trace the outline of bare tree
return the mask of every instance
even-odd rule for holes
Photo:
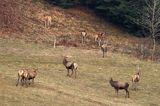
[[[143,17],[142,19],[143,25],[149,32],[150,37],[153,43],[152,51],[152,55],[150,56],[152,56],[152,60],[153,60],[156,49],[156,39],[160,34],[160,0],[145,0],[144,12],[143,13],[142,17]]]

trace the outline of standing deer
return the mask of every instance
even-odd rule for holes
[[[16,86],[18,86],[20,80],[23,87],[24,83],[27,87],[28,86],[27,82],[28,80],[30,85],[30,81],[31,79],[33,84],[34,83],[34,79],[37,75],[37,73],[38,69],[22,69],[18,71],[18,77]]]
[[[43,19],[45,28],[49,28],[51,25],[52,17],[48,15],[44,15],[44,18]]]
[[[81,38],[82,36],[81,41],[82,39],[82,44],[86,43],[85,42],[86,37],[87,35],[86,31],[82,31],[81,34]]]
[[[101,33],[97,35],[95,35],[94,39],[97,44],[99,45],[97,46],[101,46],[101,44],[104,38],[105,33]]]
[[[107,46],[106,41],[105,43],[101,45],[101,50],[103,54],[102,58],[103,57],[104,59],[105,53],[106,51],[107,53]]]
[[[126,96],[124,96],[129,98],[129,93],[128,89],[129,85],[127,82],[113,81],[112,77],[109,82],[112,87],[114,87],[114,88],[117,93],[117,97],[118,95],[118,91],[121,90],[125,90],[126,92]]]
[[[63,65],[66,67],[67,71],[67,76],[71,77],[73,74],[74,71],[75,73],[75,79],[76,77],[78,65],[77,63],[70,61],[67,60],[68,56],[64,56],[63,61]],[[71,76],[69,73],[70,69],[72,71]]]
[[[137,90],[137,85],[140,80],[140,75],[141,73],[139,65],[137,69],[138,71],[133,75],[132,76],[132,86],[136,85],[135,86],[135,88],[133,89]]]

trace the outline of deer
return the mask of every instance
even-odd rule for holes
[[[18,85],[21,80],[22,87],[25,83],[26,86],[28,86],[27,81],[29,81],[29,85],[30,85],[30,81],[31,79],[33,84],[34,83],[34,79],[37,75],[37,73],[38,69],[21,69],[19,70],[18,71],[18,77],[16,86],[18,86]]]
[[[81,32],[81,36],[82,38],[81,39],[83,45],[85,43],[85,41],[87,34],[85,30]]]
[[[134,75],[133,74],[131,78],[132,82],[132,86],[136,85],[135,86],[135,88],[133,89],[137,90],[137,85],[139,82],[141,77],[141,73],[139,65],[137,69],[138,70]]]
[[[117,93],[117,97],[118,95],[118,91],[121,90],[125,90],[126,92],[125,98],[126,97],[130,98],[128,97],[130,97],[128,87],[129,89],[129,83],[125,82],[115,81],[114,82],[111,76],[110,82],[109,80],[110,85],[114,88]]]
[[[107,52],[107,43],[105,41],[101,46],[101,50],[103,54],[102,56],[104,59],[105,55],[105,52]]]
[[[63,64],[66,68],[67,70],[67,76],[71,77],[73,74],[74,71],[75,73],[75,79],[76,77],[78,66],[78,64],[74,62],[70,61],[68,61],[68,56],[64,56],[63,60]],[[71,76],[69,73],[70,69],[72,73],[71,72]]]
[[[44,15],[43,19],[45,28],[49,28],[51,26],[52,18],[52,17],[48,15]]]
[[[95,36],[94,38],[95,42],[99,45],[97,46],[101,46],[101,44],[104,38],[105,33],[100,33],[96,35]]]

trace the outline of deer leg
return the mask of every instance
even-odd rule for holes
[[[134,90],[133,86],[134,88],[134,84],[132,80],[132,87]]]
[[[100,40],[98,40],[98,46],[100,46]]]
[[[24,79],[24,80],[26,87],[28,87],[27,80],[27,78]]]
[[[69,69],[67,69],[67,76],[69,76]]]
[[[32,80],[32,84],[34,84],[34,77]]]
[[[71,74],[72,77],[74,69],[71,69],[72,73]]]
[[[117,94],[118,97],[118,89],[115,89],[115,91]]]
[[[104,59],[104,54],[105,54],[103,50],[103,57]]]
[[[29,79],[28,82],[29,80],[28,84],[30,85],[31,83]]]
[[[24,77],[21,77],[21,84],[23,87],[24,83]]]
[[[18,86],[20,77],[18,74],[17,84],[15,85]]]
[[[94,39],[95,43],[97,40],[95,37]]]
[[[33,83],[33,79],[32,79],[28,79],[29,83],[28,81],[29,86],[31,84],[31,80],[32,80],[32,84]]]
[[[83,35],[81,39],[82,40],[81,42],[83,45]]]
[[[137,86],[135,81],[134,83],[133,81],[133,90],[134,88],[135,92],[137,87],[135,86]]]
[[[76,80],[77,73],[77,69],[75,69],[75,78]]]
[[[133,90],[136,90],[136,82],[133,81],[132,84]]]
[[[101,40],[98,41],[98,46],[101,46]]]
[[[127,97],[127,95],[129,99],[129,93],[128,89],[125,89],[126,93],[126,96],[124,97]]]

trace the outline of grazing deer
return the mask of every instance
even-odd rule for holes
[[[129,84],[126,82],[113,81],[112,77],[109,82],[112,87],[114,87],[115,91],[117,92],[117,96],[118,96],[118,92],[119,90],[123,90],[123,88],[126,92],[126,96],[124,96],[129,98],[129,91],[128,90]]]
[[[101,46],[101,44],[104,38],[105,33],[101,33],[97,35],[95,35],[94,39],[96,43],[97,41],[98,46]]]
[[[63,60],[63,64],[66,68],[68,73],[67,72],[67,76],[71,77],[73,74],[74,71],[75,73],[75,79],[76,77],[77,71],[76,73],[78,66],[78,64],[74,62],[69,61],[67,60],[68,56],[64,56]],[[70,69],[72,71],[71,76],[69,73]]]
[[[132,86],[136,85],[135,86],[135,88],[133,89],[137,90],[137,85],[140,80],[140,75],[141,73],[139,65],[137,69],[138,71],[133,75],[132,76]]]
[[[27,83],[25,79],[26,78],[28,77],[28,73],[26,69],[20,69],[22,70],[18,70],[18,77],[16,86],[18,86],[19,82],[20,80],[21,82],[22,87],[24,83],[27,85]]]
[[[28,86],[27,82],[28,80],[30,85],[30,81],[31,79],[33,84],[34,83],[34,79],[37,75],[37,73],[38,69],[22,69],[18,71],[18,77],[16,86],[18,86],[20,80],[23,87],[24,83],[27,87]]]
[[[82,31],[81,34],[82,38],[81,41],[82,39],[82,44],[86,43],[85,42],[86,37],[87,35],[86,31]]]
[[[52,17],[48,15],[44,15],[44,18],[43,19],[45,28],[49,28],[51,25]]]

